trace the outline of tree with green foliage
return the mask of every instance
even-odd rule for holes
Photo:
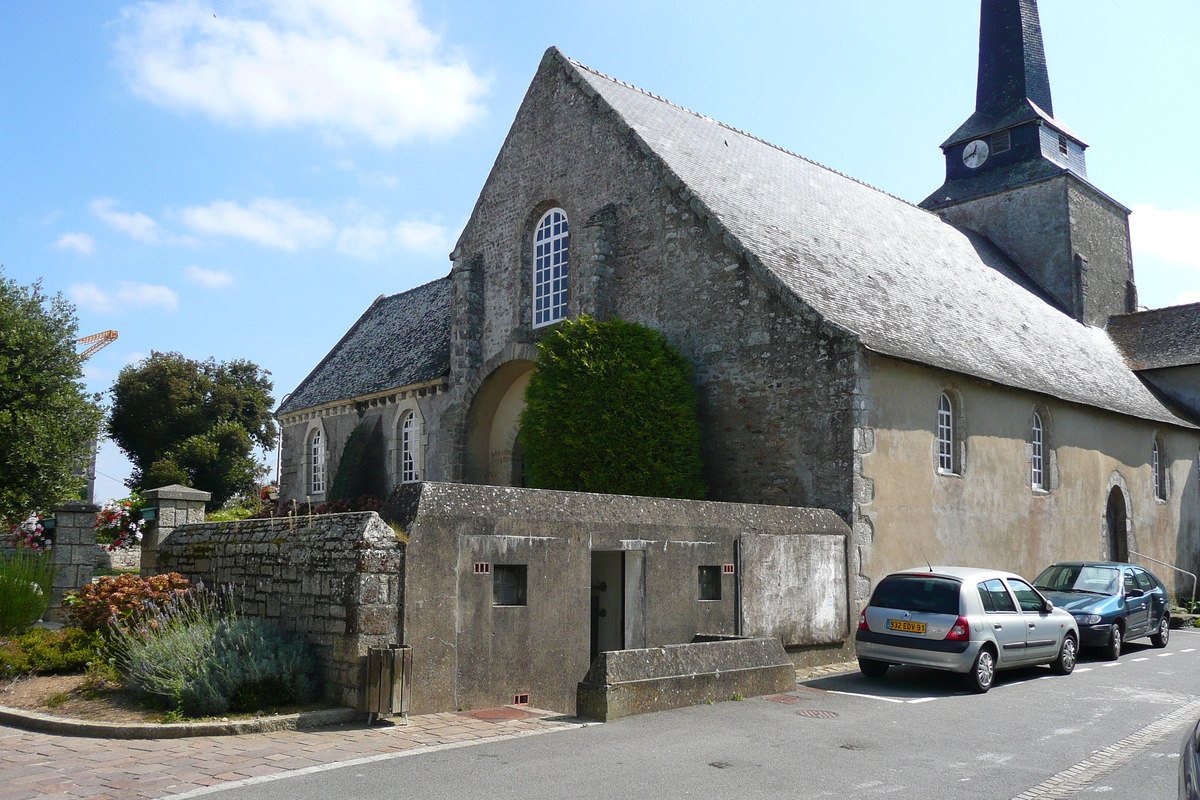
[[[77,326],[73,306],[59,295],[47,296],[39,282],[26,288],[0,274],[0,520],[24,518],[30,512],[78,496],[84,482],[78,471],[99,431],[103,415],[98,396],[87,392],[80,382],[82,367],[75,349]]]
[[[212,493],[209,508],[219,508],[234,495],[254,493],[264,470],[253,457],[255,445],[265,450],[274,445],[275,427],[271,414],[274,403],[269,373],[248,360],[196,361],[175,353],[152,352],[149,358],[122,369],[111,391],[112,405],[107,432],[133,462],[134,471],[126,485],[137,491],[173,484],[181,484]]]
[[[692,367],[662,334],[637,324],[616,320],[602,323],[583,315],[577,321],[565,320],[539,344],[536,367],[526,389],[519,439],[524,455],[525,476],[530,486],[538,488],[692,499],[704,498],[697,395]]]

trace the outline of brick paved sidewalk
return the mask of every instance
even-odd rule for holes
[[[275,732],[251,735],[160,740],[116,740],[55,736],[0,727],[0,800],[124,800],[128,798],[160,798],[233,781],[440,745],[459,745],[473,741],[493,740],[578,727],[578,721],[531,709],[520,719],[502,719],[516,714],[506,709],[493,714],[501,719],[486,720],[455,713],[446,713],[412,717],[409,726],[379,727],[348,726],[335,729]]]

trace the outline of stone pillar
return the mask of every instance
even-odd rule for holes
[[[179,485],[172,485],[143,492],[146,508],[153,507],[157,509],[154,519],[147,520],[143,529],[140,576],[146,577],[159,573],[158,564],[159,545],[176,527],[186,524],[205,522],[205,503],[212,498],[210,493]]]
[[[62,598],[65,592],[77,589],[91,582],[93,574],[96,544],[95,521],[99,506],[83,501],[69,501],[53,508],[55,524],[51,553],[57,569],[53,584],[48,619],[61,623],[64,617]]]

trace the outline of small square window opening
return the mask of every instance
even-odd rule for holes
[[[474,574],[479,575],[484,575],[491,574],[492,572],[491,564],[488,562],[474,562]]]
[[[493,604],[497,606],[527,606],[527,565],[508,565],[494,564],[493,569]]]
[[[698,574],[699,584],[699,600],[704,601],[717,601],[721,599],[721,567],[715,566],[700,566]]]

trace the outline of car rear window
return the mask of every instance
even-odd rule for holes
[[[960,583],[952,579],[928,576],[912,575],[892,575],[881,580],[874,591],[870,605],[875,606],[910,611],[954,615],[960,615]]]

